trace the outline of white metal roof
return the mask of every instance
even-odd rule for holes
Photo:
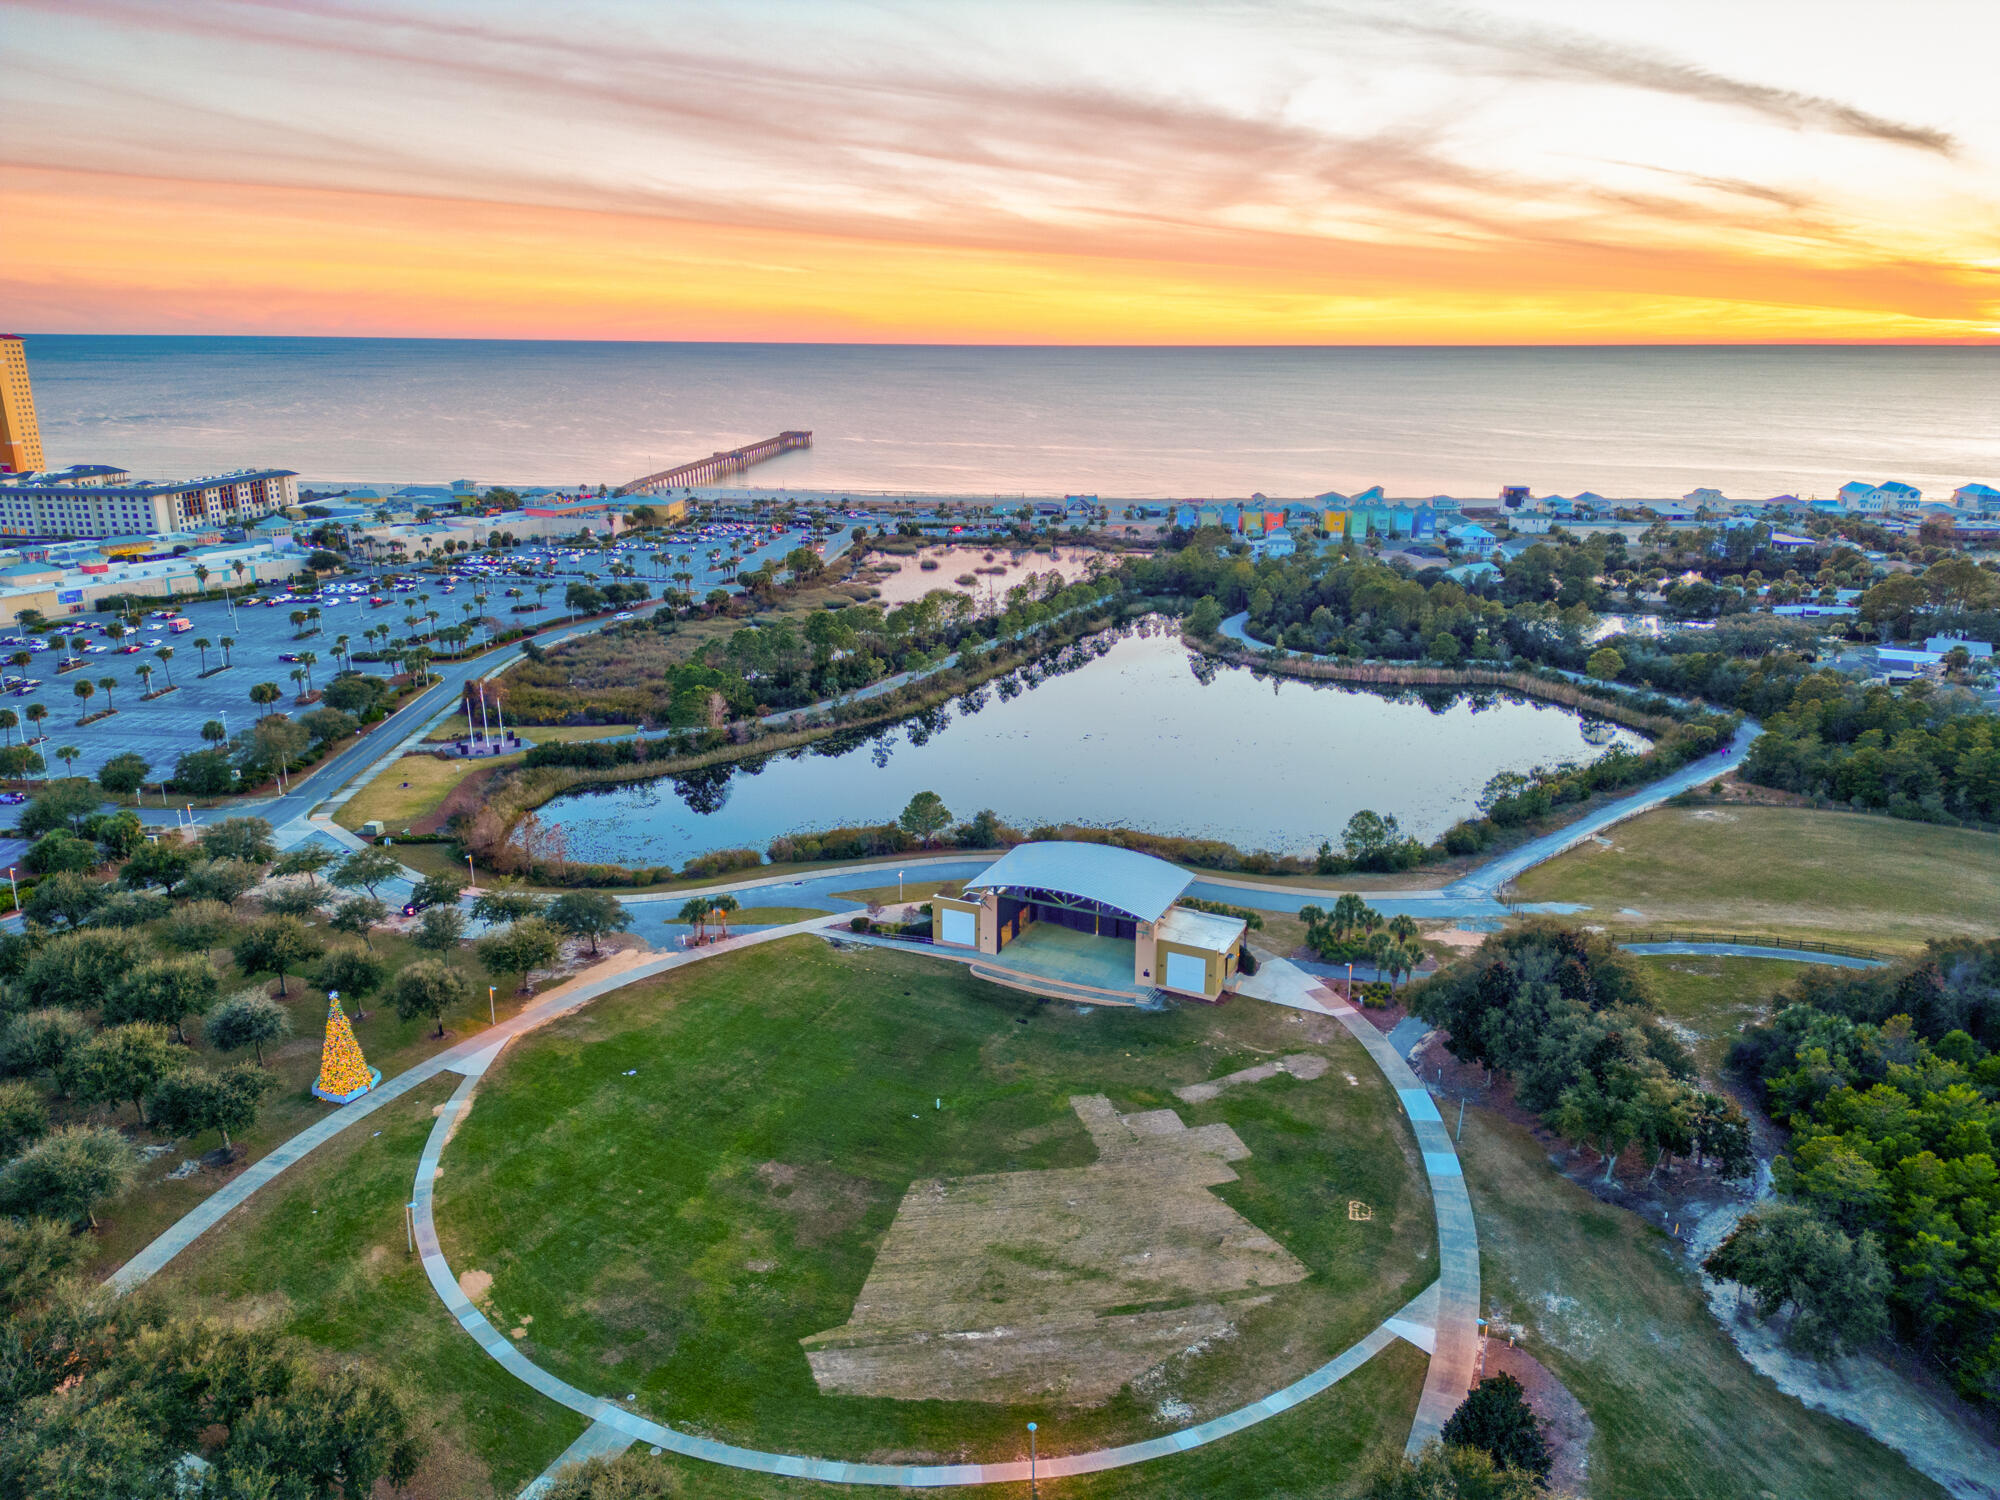
[[[1233,948],[1247,930],[1246,919],[1176,907],[1164,915],[1155,926],[1154,937],[1212,952],[1226,952]]]
[[[1136,851],[1087,842],[1050,841],[1018,845],[965,885],[968,892],[1008,888],[1044,889],[1079,896],[1128,913],[1138,920],[1154,921],[1171,907],[1194,878],[1189,873],[1161,859]]]

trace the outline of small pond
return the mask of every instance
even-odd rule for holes
[[[1339,836],[1351,815],[1364,808],[1399,817],[1406,832],[1428,840],[1474,810],[1477,796],[1495,772],[1595,759],[1614,745],[1643,749],[1644,738],[1554,705],[1494,694],[1423,698],[1259,675],[1194,657],[1171,631],[1148,623],[1065,652],[1061,660],[1002,679],[933,713],[864,736],[826,742],[688,779],[665,779],[568,794],[541,808],[542,823],[562,827],[569,859],[636,865],[676,864],[719,847],[763,848],[778,834],[892,821],[916,791],[934,790],[961,821],[988,807],[1017,828],[1072,821],[1228,841],[1242,848],[1304,854]]]

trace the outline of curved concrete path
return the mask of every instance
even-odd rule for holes
[[[1441,1279],[1336,1358],[1256,1402],[1159,1439],[1040,1459],[1036,1475],[1053,1479],[1139,1464],[1208,1444],[1279,1415],[1331,1387],[1401,1336],[1432,1357],[1406,1449],[1413,1454],[1436,1437],[1471,1385],[1478,1354],[1479,1259],[1471,1206],[1452,1140],[1431,1097],[1383,1036],[1354,1009],[1287,962],[1274,960],[1260,969],[1253,997],[1338,1018],[1389,1079],[1416,1135],[1433,1195]],[[1026,1459],[981,1464],[891,1465],[852,1462],[744,1448],[681,1432],[576,1387],[534,1364],[466,1298],[440,1246],[434,1217],[434,1188],[444,1147],[465,1113],[480,1079],[512,1037],[530,1028],[518,1027],[495,1039],[489,1031],[480,1050],[455,1065],[465,1078],[439,1113],[417,1168],[411,1199],[418,1252],[435,1292],[464,1330],[504,1369],[548,1398],[589,1418],[592,1425],[571,1450],[584,1457],[617,1451],[620,1437],[727,1467],[833,1483],[928,1488],[1026,1481],[1031,1477]],[[761,939],[814,930],[827,924],[819,921],[766,930]],[[680,956],[689,962],[735,947],[733,943]],[[571,1453],[567,1451],[536,1484],[546,1482]]]

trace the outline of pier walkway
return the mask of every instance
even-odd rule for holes
[[[618,487],[614,493],[621,497],[639,493],[657,493],[666,489],[707,484],[723,476],[742,472],[756,464],[786,452],[810,448],[813,434],[809,431],[787,430],[774,437],[641,477]]]

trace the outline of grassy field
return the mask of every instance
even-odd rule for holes
[[[1915,949],[1931,938],[1989,934],[2000,926],[2000,835],[1838,812],[1768,808],[1659,808],[1608,831],[1609,847],[1592,841],[1524,875],[1515,885],[1522,900],[1573,902],[1590,907],[1594,920],[1817,938],[1894,949]]]
[[[1427,1361],[1420,1352],[1398,1341],[1332,1389],[1298,1407],[1212,1445],[1140,1465],[1040,1485],[1041,1495],[1066,1500],[1340,1500],[1358,1494],[1361,1473],[1384,1454],[1400,1452],[1421,1390]],[[884,1500],[938,1492],[822,1484],[738,1471],[664,1455],[653,1461],[681,1482],[680,1494],[705,1500]],[[1029,1500],[1029,1485],[987,1485],[970,1492],[981,1500]],[[1060,1430],[1044,1424],[1043,1437]]]
[[[1357,1046],[1331,1023],[1264,1006],[1184,1007],[1162,1014],[1075,1011],[983,985],[959,968],[872,949],[841,953],[801,938],[635,985],[521,1042],[489,1077],[449,1153],[439,1189],[439,1231],[455,1270],[490,1274],[494,1315],[519,1328],[539,1363],[588,1390],[634,1391],[648,1415],[736,1442],[843,1457],[1008,1452],[1025,1419],[1044,1422],[1052,1452],[1162,1431],[1151,1396],[1125,1391],[1097,1406],[821,1396],[798,1340],[844,1324],[907,1187],[926,1178],[1084,1166],[1097,1155],[1068,1100],[1102,1092],[1122,1111],[1175,1107],[1189,1125],[1226,1121],[1254,1153],[1216,1194],[1307,1266],[1311,1278],[1230,1305],[1239,1334],[1200,1358],[1170,1361],[1171,1394],[1205,1417],[1256,1398],[1331,1358],[1435,1276],[1429,1206],[1393,1096]],[[1317,1081],[1282,1078],[1230,1090],[1204,1106],[1179,1105],[1169,1091],[1302,1046],[1326,1053],[1334,1066]],[[1348,1199],[1370,1203],[1373,1220],[1351,1220]]]
[[[1481,1238],[1483,1287],[1489,1318],[1523,1324],[1527,1350],[1556,1373],[1588,1411],[1597,1431],[1591,1454],[1591,1493],[1629,1500],[1739,1500],[1764,1494],[1798,1500],[1940,1498],[1944,1492],[1894,1453],[1847,1424],[1803,1407],[1745,1364],[1708,1311],[1699,1286],[1670,1241],[1632,1213],[1601,1203],[1551,1170],[1543,1149],[1528,1133],[1484,1110],[1469,1114],[1461,1145]]]
[[[893,906],[903,903],[920,903],[940,893],[954,897],[961,893],[965,882],[962,878],[947,880],[909,880],[900,884],[892,883],[879,886],[857,888],[836,893],[844,898],[860,903],[878,902],[885,906]]]
[[[1696,1054],[1705,1077],[1718,1076],[1729,1049],[1745,1026],[1768,1018],[1772,996],[1800,979],[1807,966],[1788,960],[1693,956],[1640,956],[1634,961],[1647,978],[1664,1017],[1681,1030],[1681,1038]]]
[[[568,743],[610,738],[633,733],[636,725],[618,725],[544,726],[507,726],[529,743],[559,742]],[[445,720],[426,735],[426,743],[448,743],[464,737],[469,733],[468,720],[462,712]]]
[[[518,755],[477,760],[451,761],[424,754],[407,755],[387,766],[336,810],[333,820],[353,832],[369,821],[380,820],[391,835],[435,809],[467,776],[497,764],[519,764]]]
[[[391,1376],[416,1395],[430,1450],[407,1496],[512,1497],[584,1429],[584,1419],[517,1382],[486,1356],[447,1313],[407,1245],[402,1220],[418,1158],[433,1123],[433,1112],[460,1080],[449,1074],[421,1086],[329,1143],[261,1192],[171,1264],[153,1285],[181,1308],[277,1328],[334,1355],[357,1358]]]

